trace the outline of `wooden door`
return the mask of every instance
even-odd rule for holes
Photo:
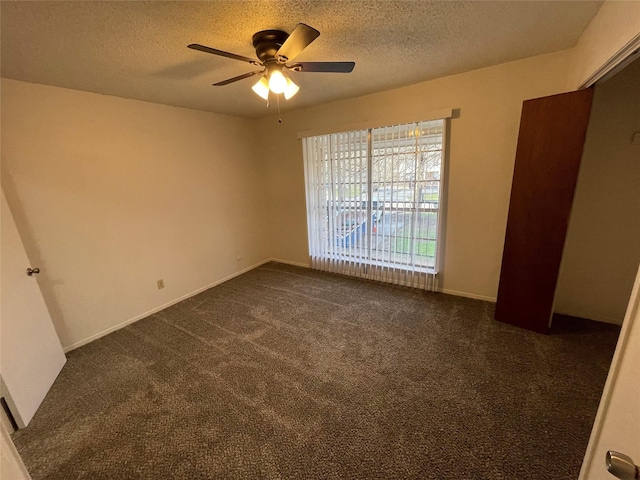
[[[588,122],[593,92],[593,88],[531,100],[523,103],[500,278],[495,315],[496,320],[546,334],[550,324],[558,275]]]
[[[23,428],[29,423],[66,361],[65,356],[37,283],[35,275],[28,276],[26,272],[30,266],[11,213],[3,193],[2,195],[1,214],[1,276],[2,286],[0,328],[0,373],[6,390],[2,393],[19,428]]]

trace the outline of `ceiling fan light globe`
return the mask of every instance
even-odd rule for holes
[[[268,100],[269,90],[269,84],[265,77],[261,77],[261,78],[254,86],[253,84],[252,90],[258,95],[265,100]]]
[[[281,72],[276,70],[271,73],[268,83],[269,88],[272,92],[276,94],[280,94],[284,92],[287,87],[287,80]]]
[[[299,86],[292,81],[291,79],[287,78],[287,86],[284,91],[284,96],[286,100],[288,100],[294,96],[299,90]]]

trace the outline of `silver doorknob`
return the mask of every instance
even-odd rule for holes
[[[37,268],[31,269],[32,268],[27,268],[26,272],[28,276],[31,276],[35,274],[39,274],[40,273],[40,269],[36,267]]]
[[[608,472],[617,477],[623,480],[637,480],[639,477],[639,470],[630,457],[621,453],[613,451],[608,451],[606,454],[606,464]]]

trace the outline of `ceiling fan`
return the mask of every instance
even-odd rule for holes
[[[290,63],[297,56],[320,35],[319,31],[300,22],[290,34],[280,30],[266,30],[255,33],[252,38],[253,44],[256,50],[257,60],[247,57],[219,50],[198,44],[189,44],[188,48],[245,62],[263,68],[212,84],[216,86],[222,86],[257,75],[263,76],[252,88],[258,95],[268,101],[269,92],[276,94],[284,94],[285,99],[290,99],[300,88],[284,73],[289,70],[300,72],[350,73],[355,67],[355,62],[306,62]]]

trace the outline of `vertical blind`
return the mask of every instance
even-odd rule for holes
[[[439,265],[439,235],[442,229],[440,211],[442,202],[443,142],[445,135],[445,120],[439,119],[428,121],[309,137],[303,139],[305,170],[309,251],[313,268],[428,289],[436,290],[436,276]]]

